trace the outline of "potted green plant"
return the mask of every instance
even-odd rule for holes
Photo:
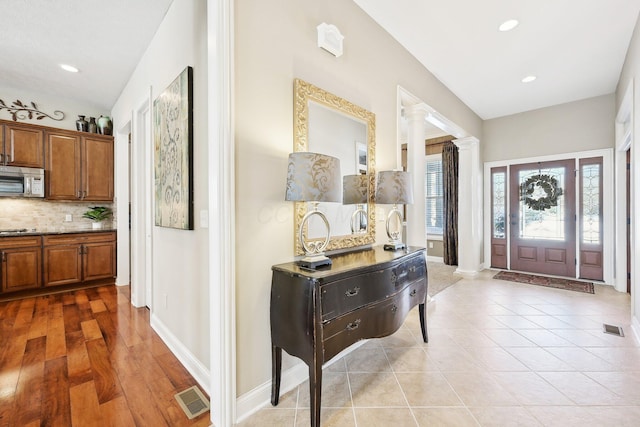
[[[92,228],[102,228],[102,221],[103,221],[111,217],[113,213],[109,207],[98,206],[93,207],[89,207],[89,210],[84,213],[82,217],[89,219],[93,221]]]

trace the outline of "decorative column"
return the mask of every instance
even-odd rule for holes
[[[425,150],[426,118],[431,110],[426,104],[417,104],[411,106],[405,107],[405,116],[408,120],[407,155],[407,171],[411,173],[413,183],[414,199],[414,203],[410,205],[406,205],[406,244],[412,246],[426,247],[425,204]]]
[[[474,277],[479,273],[481,264],[482,232],[482,185],[479,155],[479,140],[474,137],[466,137],[453,141],[459,149],[459,156],[458,233],[459,238],[458,247],[458,268],[456,272],[468,278]]]

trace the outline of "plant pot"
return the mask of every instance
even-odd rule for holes
[[[103,223],[101,222],[93,222],[92,225],[92,229],[102,229],[103,227]]]

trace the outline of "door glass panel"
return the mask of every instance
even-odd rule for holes
[[[519,224],[519,236],[523,239],[529,239],[564,240],[566,227],[565,220],[565,194],[560,194],[555,205],[542,209],[539,203],[537,208],[535,202],[543,201],[550,196],[549,189],[542,185],[535,178],[539,175],[548,176],[555,179],[558,189],[564,189],[566,172],[564,167],[546,169],[524,170],[519,172],[520,197],[519,206],[520,219]],[[528,188],[533,191],[525,195],[523,187],[532,182],[535,183]]]
[[[505,238],[505,219],[506,197],[506,188],[505,184],[506,176],[506,172],[494,172],[492,175],[492,191],[493,199],[492,214],[493,238]]]
[[[581,170],[582,186],[582,219],[583,223],[582,236],[582,242],[590,244],[600,244],[600,164],[589,164],[582,166]]]

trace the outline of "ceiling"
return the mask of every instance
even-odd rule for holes
[[[358,5],[401,43],[440,80],[483,119],[488,119],[614,92],[640,8],[640,0],[538,0],[529,2],[509,0],[353,0]],[[0,46],[0,86],[63,97],[92,104],[108,110],[112,108],[173,0],[0,0],[0,27],[3,31]],[[497,32],[498,25],[509,18],[517,18],[521,24],[509,33]],[[76,75],[59,69],[60,63],[68,63],[81,69]],[[535,74],[538,80],[528,84],[520,83],[523,76]]]
[[[353,0],[387,31],[482,119],[489,119],[615,92],[627,50],[640,9],[640,0],[539,0],[533,1],[511,0]],[[517,19],[520,25],[509,32],[498,32],[498,25],[509,19]],[[525,84],[520,80],[529,75],[538,76],[535,81]]]
[[[28,89],[33,92],[63,97],[103,108],[108,111],[114,104],[154,35],[172,0],[0,0],[0,26],[1,30],[0,49],[0,86],[9,89]],[[75,74],[64,71],[58,65],[62,63],[73,65],[81,71]]]

